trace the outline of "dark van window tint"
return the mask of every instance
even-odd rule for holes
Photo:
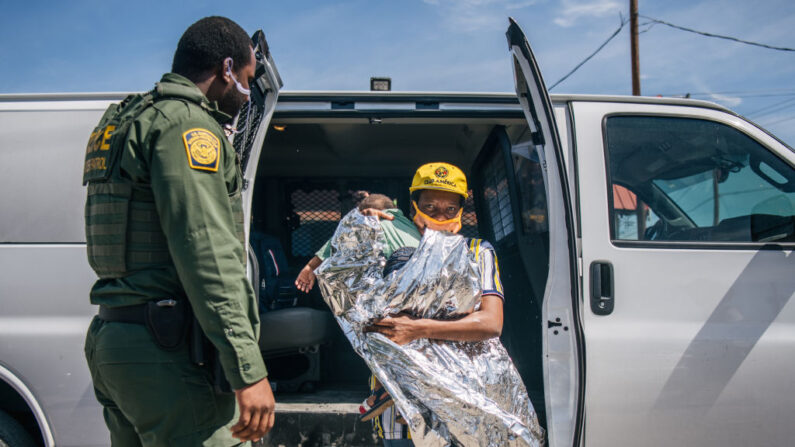
[[[496,156],[489,158],[483,171],[483,196],[485,203],[485,207],[489,215],[494,230],[495,242],[499,242],[514,231],[513,217],[510,200],[508,181],[505,167],[505,163],[499,151],[495,151]]]
[[[472,190],[469,190],[467,199],[465,201],[462,216],[462,227],[459,234],[469,238],[478,238],[478,223],[474,203],[473,194]]]
[[[546,163],[530,141],[513,144],[511,150],[519,195],[521,214],[522,232],[526,234],[547,233],[548,229],[547,205],[545,185],[545,177]]]
[[[291,193],[290,198],[292,206],[293,220],[297,217],[298,222],[291,234],[291,256],[296,257],[310,257],[333,235],[341,216],[341,205],[338,191],[329,189],[315,189],[307,191],[298,188]]]
[[[606,119],[607,153],[611,186],[611,202],[612,239],[620,240],[734,242],[795,242],[795,170],[760,144],[734,128],[710,121],[688,118],[617,116]]]

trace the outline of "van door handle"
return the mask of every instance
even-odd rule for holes
[[[611,263],[604,261],[594,261],[590,267],[591,291],[591,308],[593,313],[597,315],[607,315],[611,314],[614,308],[613,282],[613,267]]]

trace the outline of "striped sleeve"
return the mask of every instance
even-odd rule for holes
[[[475,253],[475,257],[479,264],[481,272],[482,296],[490,295],[494,295],[499,297],[504,300],[504,292],[500,277],[499,266],[497,257],[493,247],[489,242],[479,239],[472,239],[470,242],[470,250]]]

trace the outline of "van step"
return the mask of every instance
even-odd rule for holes
[[[328,390],[315,393],[277,395],[275,424],[271,432],[255,447],[374,447],[382,445],[382,441],[378,439],[374,432],[372,422],[359,422],[359,403],[353,403],[365,399],[367,391],[361,390],[341,392]]]

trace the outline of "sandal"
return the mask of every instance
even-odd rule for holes
[[[384,387],[382,387],[370,394],[375,397],[374,405],[370,406],[366,400],[359,406],[360,416],[360,421],[364,422],[372,419],[380,415],[388,408],[394,404],[394,402]]]

